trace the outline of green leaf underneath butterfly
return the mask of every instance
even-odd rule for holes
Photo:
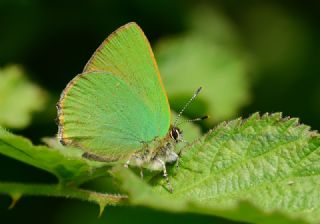
[[[320,219],[320,196],[319,192],[320,178],[320,135],[310,131],[308,126],[298,124],[298,119],[282,118],[280,113],[261,116],[255,114],[246,120],[237,119],[228,123],[223,123],[187,148],[179,163],[179,168],[172,168],[170,178],[174,190],[173,194],[168,193],[162,178],[154,180],[152,188],[126,170],[119,170],[114,173],[120,180],[124,189],[128,192],[132,203],[170,211],[202,213],[216,215],[240,221],[259,223],[301,223],[305,222],[318,223]]]
[[[172,212],[191,212],[214,215],[241,221],[259,223],[301,223],[306,222],[317,223],[320,219],[320,197],[318,191],[319,184],[320,138],[318,134],[310,131],[308,126],[298,124],[297,119],[282,118],[280,113],[260,117],[256,114],[245,120],[238,119],[227,123],[223,123],[191,145],[187,146],[179,163],[179,168],[172,167],[169,173],[170,180],[174,188],[174,194],[169,194],[165,188],[166,184],[160,175],[150,182],[151,186],[136,176],[128,169],[120,169],[114,174],[122,182],[121,187],[130,194],[130,202],[134,205],[143,205]],[[26,139],[11,134],[0,128],[0,152],[6,155],[55,174],[62,182],[75,183],[80,183],[98,176],[106,175],[107,169],[104,164],[85,160],[81,156],[81,151],[76,149],[54,147],[34,146]],[[48,186],[35,186],[42,190],[48,189],[47,195],[58,196],[72,195],[76,198],[97,202],[107,195],[97,195],[92,192],[79,192],[98,197],[93,200],[74,193],[71,188],[67,188],[65,193],[56,188]],[[7,192],[11,194],[12,189],[33,195],[29,187],[17,184],[12,185],[0,183],[1,192]]]

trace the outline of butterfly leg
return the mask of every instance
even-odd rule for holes
[[[134,154],[132,154],[129,158],[124,165],[125,169],[126,167],[127,169],[132,161],[134,162],[134,159],[137,159],[137,156]]]
[[[138,162],[142,163],[141,162],[140,156],[139,158],[137,155],[132,155],[126,162],[124,165],[125,168],[128,168],[132,160],[134,161],[132,162],[138,163]],[[143,170],[141,166],[141,164],[135,164],[138,165],[140,168],[140,176],[142,180],[144,176],[143,174]]]
[[[179,161],[182,154],[182,150],[180,150],[177,154],[178,156],[176,162],[176,168],[180,167],[179,166],[179,162],[181,161]]]
[[[178,157],[176,161],[176,165],[175,163],[177,169],[178,167],[179,169],[179,161],[180,157]]]
[[[128,159],[124,165],[125,168],[128,168],[130,163],[130,158],[129,161]]]
[[[158,158],[155,159],[162,165],[163,175],[167,183],[168,189],[171,193],[173,192],[173,188],[169,180],[166,168],[165,162],[162,160]]]

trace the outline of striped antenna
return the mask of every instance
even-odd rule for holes
[[[206,115],[202,117],[201,117],[188,120],[184,120],[178,124],[176,125],[179,126],[184,123],[189,122],[194,122],[204,120],[210,118],[208,117],[210,116]]]
[[[185,105],[179,113],[175,120],[173,124],[173,127],[176,127],[178,121],[183,113],[189,105],[197,96],[200,92],[202,88],[203,87],[199,87],[195,92],[193,96],[190,99]]]

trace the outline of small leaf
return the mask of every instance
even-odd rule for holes
[[[55,175],[61,183],[66,183],[76,185],[99,176],[106,176],[108,167],[106,163],[92,161],[82,158],[83,151],[75,148],[64,147],[56,142],[54,145],[58,147],[52,148],[45,146],[35,146],[28,140],[22,137],[11,134],[0,127],[0,153],[33,166],[47,171]]]
[[[128,192],[132,203],[170,211],[191,212],[210,214],[245,222],[266,223],[303,223],[302,221],[310,223],[319,223],[320,217],[320,196],[319,192],[320,178],[320,136],[315,132],[310,131],[308,126],[300,125],[297,119],[282,118],[280,112],[275,114],[260,116],[256,113],[246,120],[237,119],[230,122],[221,124],[193,144],[186,148],[180,162],[180,168],[171,167],[169,177],[175,191],[171,194],[167,191],[165,182],[161,176],[153,181],[151,187],[141,181],[127,170],[121,170],[115,173],[120,180],[123,188]]]
[[[0,70],[0,125],[4,127],[13,128],[23,128],[27,126],[31,121],[31,116],[33,112],[40,111],[44,108],[47,96],[45,92],[37,86],[29,81],[23,72],[22,69],[16,66],[11,66]]]

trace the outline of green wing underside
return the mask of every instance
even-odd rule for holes
[[[92,72],[82,74],[76,77],[72,85],[65,94],[63,102],[63,115],[64,119],[63,128],[63,132],[64,138],[72,144],[78,145],[85,150],[98,153],[100,155],[112,156],[117,157],[117,155],[124,154],[141,149],[142,143],[152,141],[156,136],[165,136],[166,132],[163,128],[168,125],[159,120],[157,107],[148,107],[141,97],[135,92],[122,80],[117,76],[103,72]]]
[[[60,108],[59,117],[60,128],[59,135],[66,143],[77,145],[86,150],[101,155],[117,157],[142,148],[142,143],[149,142],[157,137],[161,138],[167,134],[170,124],[170,108],[154,56],[149,43],[139,26],[134,23],[129,23],[112,33],[101,45],[96,51],[87,64],[83,72],[72,80],[62,94],[59,104]]]
[[[161,116],[163,120],[166,120],[168,124],[161,128],[165,129],[169,129],[170,117],[170,110],[169,105],[159,72],[152,50],[148,41],[140,27],[135,23],[128,23],[115,31],[101,44],[84,68],[84,72],[103,71],[113,74],[120,78],[142,98],[148,107],[158,107],[158,116]]]

